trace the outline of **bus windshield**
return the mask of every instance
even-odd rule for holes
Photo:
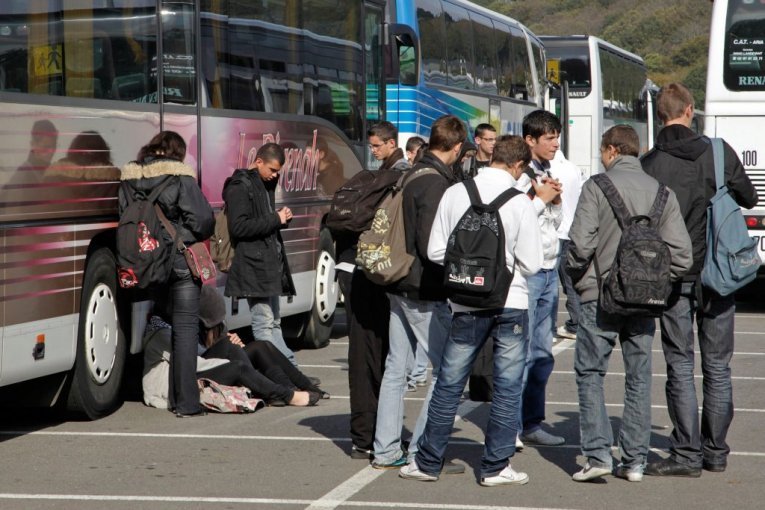
[[[726,28],[724,69],[723,73],[725,86],[731,91],[760,91],[765,90],[765,64],[763,60],[765,53],[765,8],[762,4],[743,1],[731,1],[728,8]]]
[[[570,93],[572,97],[586,97],[591,91],[591,71],[589,53],[589,49],[586,43],[579,45],[569,45],[561,46],[547,45],[546,49],[548,60],[558,60],[560,63],[560,70],[561,80],[568,81]]]

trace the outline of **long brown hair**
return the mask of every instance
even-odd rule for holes
[[[151,139],[149,143],[141,148],[138,154],[138,160],[141,161],[150,157],[164,157],[182,162],[186,154],[186,144],[182,137],[177,133],[173,131],[162,131]]]

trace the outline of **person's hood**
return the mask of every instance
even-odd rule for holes
[[[128,163],[122,168],[120,178],[122,180],[147,179],[166,175],[189,176],[196,179],[196,171],[191,167],[179,161],[170,159],[152,159],[141,162],[133,161]]]
[[[665,152],[675,157],[691,161],[697,160],[709,147],[709,141],[705,136],[700,135],[683,125],[671,125],[662,129],[657,138],[655,146],[656,150]]]
[[[455,174],[453,168],[447,165],[428,150],[414,167],[415,169],[426,168],[434,168],[451,184],[457,183],[460,179]]]

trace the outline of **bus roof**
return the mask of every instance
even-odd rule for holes
[[[643,63],[643,59],[639,56],[604,40],[595,36],[587,35],[554,36],[540,36],[541,40],[546,46],[552,44],[560,46],[576,46],[582,44],[589,44],[592,40],[597,44],[602,46],[613,52],[623,56]]]

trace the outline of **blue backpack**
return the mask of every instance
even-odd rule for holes
[[[713,290],[722,296],[727,296],[755,279],[758,270],[762,262],[757,251],[757,241],[749,235],[740,207],[730,195],[724,180],[724,150],[721,138],[711,139],[714,158],[715,176],[717,192],[711,200],[707,211],[706,253],[700,281],[704,286]]]

